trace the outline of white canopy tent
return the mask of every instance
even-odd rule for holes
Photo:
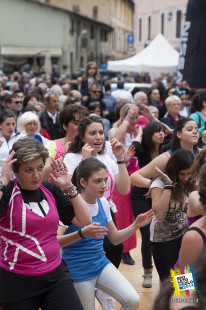
[[[141,72],[168,72],[172,73],[176,71],[178,66],[179,58],[179,54],[170,44],[165,38],[162,34],[158,34],[150,43],[146,48],[136,55],[126,59],[114,61],[108,61],[107,69],[112,71]]]

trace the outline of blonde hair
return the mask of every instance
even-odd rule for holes
[[[126,117],[129,110],[133,105],[131,103],[127,103],[121,108],[120,113],[120,119],[116,122],[114,123],[113,127],[116,128],[120,127],[121,123],[122,125],[123,119],[124,118]]]
[[[37,129],[35,133],[35,134],[40,132],[41,128],[39,117],[34,113],[29,111],[22,114],[17,121],[17,125],[18,131],[27,135],[26,129],[26,125],[29,123],[33,121],[37,124]]]
[[[175,95],[171,95],[173,96],[169,96],[165,101],[165,103],[166,107],[171,104],[171,103],[175,101],[181,104],[182,103],[181,99],[177,96]]]

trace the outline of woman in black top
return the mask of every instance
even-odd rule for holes
[[[2,310],[37,310],[40,308],[43,310],[64,310],[68,309],[83,310],[83,309],[75,290],[67,268],[60,256],[60,248],[56,237],[59,219],[66,225],[70,225],[70,223],[80,223],[80,225],[86,225],[91,223],[91,216],[88,208],[78,193],[75,186],[71,183],[71,179],[64,164],[59,161],[51,163],[54,172],[53,179],[59,186],[48,181],[42,182],[44,173],[45,160],[48,156],[48,152],[37,139],[23,138],[14,143],[12,151],[3,167],[0,182],[0,292],[0,306]],[[11,180],[13,172],[17,178]]]
[[[143,132],[142,142],[135,141],[131,144],[135,147],[135,156],[138,158],[139,168],[141,168],[148,164],[150,161],[161,153],[161,145],[164,141],[164,131],[163,127],[161,123],[155,121],[147,124]],[[142,245],[141,249],[142,255],[142,261],[144,270],[143,281],[142,286],[148,288],[152,286],[151,280],[152,274],[152,254],[150,238],[150,225],[148,225],[140,229],[141,234],[142,238]],[[132,211],[135,218],[140,214],[147,211],[151,208],[151,199],[146,199],[144,195],[148,192],[148,188],[142,188],[134,186],[133,185],[130,198],[131,202]]]

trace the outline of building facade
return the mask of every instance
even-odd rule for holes
[[[178,49],[180,48],[182,31],[183,29],[188,0],[136,0],[135,11],[135,25],[134,29],[135,37],[135,43],[136,53],[140,52],[150,41],[154,39],[157,34],[162,33],[172,46]]]
[[[100,65],[106,61],[109,53],[109,47],[107,39],[108,33],[112,32],[112,27],[108,24],[95,20],[72,11],[54,6],[46,2],[30,0],[29,1],[23,0],[0,0],[0,67],[7,70],[12,69],[17,69],[25,63],[37,63],[38,66],[44,63],[45,55],[50,55],[53,64],[57,64],[61,68],[71,73],[74,68],[85,67],[86,63],[91,60],[95,60]]]
[[[133,35],[134,23],[134,1],[130,0],[103,0],[99,1],[95,0],[91,0],[87,1],[83,0],[39,0],[62,8],[67,9],[85,16],[94,20],[95,21],[100,21],[112,26],[113,30],[111,34],[110,32],[107,37],[108,49],[107,60],[121,59],[127,57],[135,52],[133,43],[128,44],[128,35]]]

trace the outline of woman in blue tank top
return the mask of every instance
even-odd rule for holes
[[[130,226],[125,229],[118,231],[112,220],[109,206],[107,200],[103,197],[107,182],[108,175],[106,166],[96,158],[90,158],[83,160],[75,170],[71,181],[76,185],[82,196],[89,208],[92,216],[92,224],[85,227],[81,227],[73,224],[68,227],[59,226],[58,237],[60,245],[63,249],[63,257],[68,267],[76,289],[82,304],[85,310],[95,310],[95,288],[98,288],[116,299],[122,305],[122,309],[136,310],[139,306],[139,296],[133,287],[104,255],[103,244],[103,237],[107,234],[110,241],[114,244],[118,244],[131,236],[137,229],[146,225],[152,221],[152,211],[139,215],[135,221]]]

